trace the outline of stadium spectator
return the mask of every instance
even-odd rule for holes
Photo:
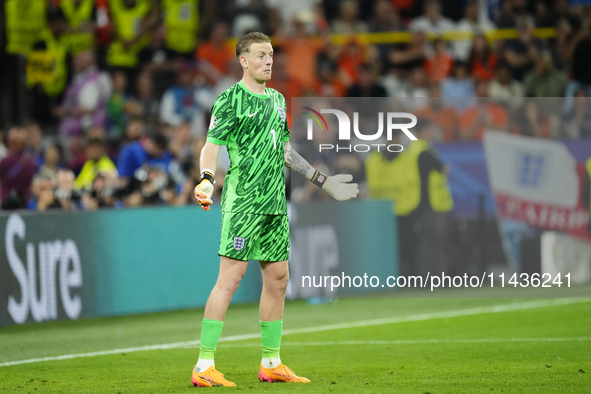
[[[182,165],[184,165],[189,162],[192,153],[191,144],[191,125],[188,123],[184,123],[174,128],[173,133],[168,145],[168,149],[179,163]]]
[[[120,201],[116,199],[114,194],[118,184],[118,178],[114,176],[114,172],[110,173],[98,174],[93,183],[92,190],[90,197],[95,198],[99,208],[104,207],[120,207]]]
[[[544,40],[533,38],[534,23],[531,17],[524,17],[518,19],[517,25],[518,39],[506,40],[503,47],[503,58],[507,63],[511,69],[512,77],[517,80],[521,81],[526,73],[533,68],[535,63],[538,59],[539,53],[545,49]]]
[[[569,22],[565,19],[561,19],[557,22],[556,31],[556,37],[554,43],[554,47],[556,51],[557,55],[559,59],[559,63],[562,64],[564,70],[571,70],[571,63],[570,65],[571,58],[571,43],[573,40],[573,30]]]
[[[368,63],[367,55],[368,53],[368,47],[362,44],[356,38],[351,38],[346,44],[341,47],[337,62],[337,66],[339,70],[339,74],[342,76],[343,80],[347,86],[357,83],[359,75],[359,70],[363,64]]]
[[[16,209],[25,208],[30,197],[30,188],[32,180],[36,171],[36,165],[30,154],[26,152],[25,148],[26,140],[26,132],[23,127],[15,126],[9,129],[5,137],[8,150],[8,155],[0,161],[0,194],[2,205],[2,209]]]
[[[287,74],[294,80],[298,81],[303,89],[313,88],[314,84],[314,72],[316,68],[316,59],[319,53],[325,50],[328,45],[328,38],[324,35],[319,39],[311,36],[307,31],[305,25],[302,20],[295,19],[294,24],[295,31],[293,36],[286,36],[282,28],[277,31],[275,37],[275,47],[277,47],[287,55]]]
[[[150,31],[149,42],[146,43],[137,54],[138,62],[137,66],[132,68],[112,67],[113,70],[117,70],[125,72],[130,84],[133,85],[136,83],[136,79],[143,70],[148,70],[155,73],[161,72],[165,74],[168,70],[173,68],[175,63],[179,58],[183,58],[180,54],[170,50],[166,46],[166,30],[163,25],[159,25]],[[192,53],[190,58],[192,59]]]
[[[451,20],[441,15],[441,3],[437,0],[426,0],[424,7],[424,14],[421,16],[414,19],[410,24],[410,30],[414,32],[420,31],[438,34],[455,29],[456,27],[455,23]]]
[[[525,92],[527,96],[536,97],[564,97],[568,80],[566,73],[555,68],[553,64],[551,55],[547,50],[546,52],[541,53],[534,69],[526,74],[524,78],[524,82]]]
[[[578,14],[574,11],[575,9],[570,7],[569,0],[555,0],[554,5],[552,16],[554,19],[553,27],[557,25],[559,21],[563,20],[568,24],[573,31],[579,31],[583,24],[580,11]]]
[[[387,97],[386,90],[380,84],[376,83],[375,78],[370,66],[364,63],[359,69],[359,73],[358,82],[347,89],[346,96],[349,97]]]
[[[199,68],[205,73],[209,81],[213,83],[228,73],[228,62],[234,59],[235,55],[233,49],[227,42],[228,34],[228,26],[224,23],[218,22],[213,27],[208,41],[201,43],[198,47],[195,53],[195,59],[198,63]]]
[[[270,31],[275,31],[283,26],[286,26],[292,23],[294,16],[298,17],[307,12],[314,10],[317,5],[321,5],[324,1],[320,0],[304,0],[296,1],[274,0],[265,0],[265,4],[269,7],[270,11],[269,18],[269,25]]]
[[[406,29],[405,25],[401,21],[396,8],[392,2],[387,0],[377,0],[374,5],[374,11],[369,23],[369,32],[382,32],[405,31]]]
[[[169,88],[165,93],[162,99],[160,107],[160,121],[169,126],[177,126],[185,122],[191,122],[199,106],[195,98],[194,71],[192,67],[187,63],[179,63],[177,69],[177,84]]]
[[[42,141],[43,137],[41,128],[37,122],[33,121],[28,121],[24,123],[24,127],[26,134],[26,142],[25,149],[27,153],[31,156],[35,163],[38,169],[41,165],[43,160],[42,157]]]
[[[422,2],[417,0],[391,0],[392,3],[397,10],[400,14],[403,20],[408,20],[415,17],[421,13],[421,8]]]
[[[393,48],[388,56],[388,61],[390,65],[401,69],[407,71],[411,70],[418,66],[423,67],[427,52],[427,47],[426,34],[421,31],[412,34],[412,40],[405,49]]]
[[[95,63],[95,54],[91,51],[85,51],[75,56],[73,62],[75,74],[64,95],[61,107],[57,109],[57,114],[61,119],[58,127],[59,133],[62,137],[80,137],[85,131],[92,127],[104,127],[106,119],[106,106],[110,93],[110,83],[109,78],[98,70]]]
[[[587,95],[591,95],[591,56],[588,55],[591,53],[591,27],[588,25],[591,20],[591,12],[589,12],[585,18],[586,23],[571,41],[568,52],[571,68],[571,75],[572,81],[567,85],[566,97],[574,97],[576,92],[582,89],[586,91]],[[565,106],[570,107],[572,104],[572,100],[565,100]]]
[[[55,202],[50,203],[50,207],[54,207],[66,210],[71,210],[80,206],[80,194],[74,190],[74,181],[75,177],[73,171],[62,169],[58,171],[56,179],[56,188],[54,194]]]
[[[575,97],[573,99],[573,105],[564,113],[562,121],[562,137],[571,139],[586,138],[591,137],[591,106],[589,97],[587,90],[581,89],[575,93]]]
[[[123,135],[128,116],[130,97],[127,92],[127,78],[124,72],[120,71],[115,71],[112,75],[112,93],[106,105],[106,129],[108,134],[111,139],[120,139]]]
[[[551,28],[555,27],[555,18],[551,15],[546,3],[542,0],[538,0],[535,4],[535,13],[534,17],[535,25],[540,28]]]
[[[365,165],[369,198],[386,199],[394,201],[393,209],[399,226],[400,264],[401,275],[427,274],[428,268],[434,268],[440,264],[445,265],[445,260],[443,256],[444,240],[436,238],[437,234],[441,237],[446,231],[447,214],[453,206],[445,175],[446,169],[434,153],[430,144],[434,125],[422,118],[413,129],[417,131],[418,141],[410,143],[401,153],[384,150],[380,152],[374,151],[367,157]],[[401,144],[400,133],[394,133],[391,144]],[[433,249],[429,252],[420,252],[421,248]],[[405,174],[404,178],[394,175]]]
[[[452,75],[441,82],[440,87],[442,97],[453,99],[445,101],[451,106],[452,106],[459,111],[463,111],[465,108],[473,103],[475,95],[474,81],[468,76],[466,66],[464,63],[457,61],[454,64]]]
[[[434,40],[433,45],[434,50],[432,55],[428,56],[425,62],[425,72],[429,83],[437,84],[449,76],[453,68],[454,58],[446,51],[446,43],[440,38]]]
[[[524,89],[521,83],[511,77],[511,71],[507,65],[501,62],[502,63],[497,64],[493,80],[488,83],[488,96],[492,98],[496,98],[496,102],[504,103],[509,108],[514,108],[518,106],[523,102],[522,98],[524,95]]]
[[[121,185],[126,185],[133,177],[135,172],[144,165],[156,168],[160,168],[167,172],[169,171],[169,167],[173,159],[173,155],[168,150],[168,142],[166,137],[160,133],[152,136],[144,136],[138,141],[130,143],[123,147],[120,154],[117,165],[117,169],[121,180]]]
[[[45,150],[43,157],[43,164],[38,170],[37,174],[47,178],[55,180],[57,176],[57,172],[61,169],[65,167],[64,162],[64,158],[63,149],[61,145],[55,143],[49,145]]]
[[[121,141],[123,145],[133,142],[137,141],[147,134],[146,128],[146,124],[142,117],[135,117],[130,119],[126,126],[125,135],[123,141]]]
[[[549,116],[541,111],[536,100],[528,97],[512,117],[511,122],[511,132],[518,135],[543,138],[549,138],[551,135],[551,126]]]
[[[329,62],[319,62],[316,81],[313,89],[315,94],[322,97],[341,97],[345,96],[346,88],[335,65]],[[290,103],[287,103],[289,113]],[[271,82],[276,78],[275,74]],[[292,115],[288,113],[289,118]]]
[[[8,150],[5,144],[5,138],[6,132],[5,132],[0,129],[0,160],[1,160],[8,155]]]
[[[520,24],[520,19],[527,18],[531,19],[533,22],[533,17],[529,12],[527,6],[527,0],[511,0],[509,1],[504,1],[501,5],[500,11],[497,17],[497,27],[501,29],[514,28]]]
[[[416,127],[418,141],[413,142],[401,155],[406,165],[402,168],[415,172],[419,179],[418,185],[414,182],[414,187],[418,186],[420,199],[416,207],[409,215],[412,219],[412,231],[416,238],[410,242],[410,247],[415,249],[410,253],[414,274],[425,275],[429,272],[439,272],[450,271],[450,259],[446,252],[446,248],[449,241],[449,213],[454,206],[447,178],[448,168],[440,161],[432,145],[434,132],[433,124],[426,122],[419,122]]]
[[[154,91],[152,75],[151,71],[143,71],[138,77],[136,83],[136,93],[128,103],[127,110],[131,117],[142,117],[149,125],[157,125],[158,121],[160,107],[160,103]]]
[[[62,0],[58,3],[67,22],[67,32],[64,38],[69,52],[74,55],[94,48],[95,40],[95,34],[97,26],[97,7],[94,0]]]
[[[246,2],[236,2],[237,9],[233,12],[232,26],[231,30],[234,37],[239,37],[250,31],[260,31],[266,34],[269,30],[268,23],[270,14],[270,10],[262,0],[250,0]]]
[[[4,50],[2,60],[0,64],[2,93],[6,95],[2,108],[4,110],[0,119],[5,125],[9,122],[21,122],[25,113],[25,103],[22,82],[25,75],[22,62],[22,57],[30,52],[40,32],[47,28],[47,0],[32,0],[28,2],[26,7],[22,7],[22,2],[18,0],[5,0],[2,4],[2,23]],[[13,23],[4,23],[8,20]]]
[[[55,177],[51,177],[45,174],[38,173],[33,177],[31,188],[31,197],[27,204],[28,209],[33,210],[44,211],[50,208],[60,208],[59,203],[55,198],[54,192],[57,173]]]
[[[26,73],[27,85],[30,89],[28,94],[32,103],[33,111],[44,124],[50,124],[54,121],[52,111],[54,111],[66,86],[68,77],[68,43],[64,34],[67,28],[64,17],[61,12],[51,13],[48,19],[48,28],[41,31],[37,37],[33,47],[33,51],[27,57],[27,68]]]
[[[441,132],[433,135],[433,142],[441,142],[442,139],[445,142],[449,142],[457,140],[459,136],[459,115],[452,107],[446,106],[444,102],[441,98],[441,93],[438,85],[432,85],[429,90],[429,100],[426,106],[419,109],[415,112],[415,116],[419,119],[426,119],[434,125],[438,126]]]
[[[472,47],[471,47],[467,62],[468,72],[472,78],[486,80],[488,81],[492,79],[497,62],[497,56],[491,48],[483,34],[476,34],[472,41]]]
[[[488,98],[488,87],[486,81],[478,81],[476,87],[477,100],[475,105],[467,109],[460,118],[460,138],[463,140],[481,140],[485,130],[490,129],[504,131],[508,131],[508,115],[506,110],[502,104],[498,104]]]
[[[358,18],[358,5],[356,1],[352,0],[343,0],[340,5],[340,16],[332,22],[331,27],[332,32],[336,34],[356,34],[365,33],[368,31],[368,27],[366,23]]]
[[[129,82],[133,85],[138,71],[138,67],[140,63],[139,54],[142,49],[150,44],[150,33],[155,24],[157,16],[155,13],[156,9],[150,0],[110,0],[109,3],[111,16],[113,20],[113,30],[114,38],[108,49],[107,56],[107,63],[111,67],[124,71]]]
[[[464,14],[464,18],[458,22],[456,29],[459,31],[472,33],[474,37],[478,35],[489,34],[495,27],[488,17],[485,13],[480,12],[478,0],[471,0],[465,5]],[[465,62],[468,61],[473,45],[473,41],[466,39],[459,39],[454,41],[453,45],[454,49],[454,58]]]
[[[416,67],[410,71],[406,82],[398,92],[397,97],[406,98],[405,102],[408,110],[413,110],[417,108],[420,108],[426,105],[428,101],[428,93],[426,76],[423,67]]]
[[[404,88],[405,83],[404,78],[404,72],[400,69],[391,64],[386,66],[385,74],[380,77],[380,84],[386,89],[388,97],[397,97]]]
[[[391,1],[387,0],[379,0],[375,2],[374,11],[369,23],[369,32],[398,32],[405,31],[406,27],[401,21],[396,9]],[[384,64],[387,60],[388,54],[390,50],[395,44],[381,44],[377,45],[380,55],[380,62]]]
[[[113,173],[116,177],[117,171],[115,165],[105,152],[104,141],[98,138],[94,138],[87,141],[85,152],[86,160],[79,174],[76,178],[73,187],[78,190],[83,189],[87,190],[91,189],[94,180],[98,174],[105,173]]]
[[[191,60],[197,43],[197,35],[199,24],[198,16],[199,6],[198,0],[162,0],[161,4],[163,19],[162,23],[165,31],[165,44],[169,58],[183,58],[187,60]]]

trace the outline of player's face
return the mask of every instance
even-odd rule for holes
[[[246,57],[246,67],[250,77],[260,83],[268,81],[271,79],[273,60],[273,49],[270,43],[252,43],[249,52]]]

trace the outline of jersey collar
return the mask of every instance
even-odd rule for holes
[[[268,98],[269,96],[268,94],[260,95],[262,94],[257,94],[249,90],[244,84],[242,80],[240,80],[238,84],[243,89],[248,93],[254,96],[261,98]],[[265,88],[265,92],[267,92],[267,88]]]

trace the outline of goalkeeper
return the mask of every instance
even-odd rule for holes
[[[209,210],[219,152],[222,145],[226,145],[232,163],[225,178],[222,196],[222,227],[219,251],[220,267],[217,281],[207,301],[202,326],[199,359],[192,373],[193,386],[236,386],[215,369],[214,356],[228,306],[246,271],[248,260],[259,260],[263,279],[263,285],[260,303],[260,322],[262,338],[262,357],[258,377],[263,382],[310,382],[307,378],[300,377],[282,363],[279,354],[283,322],[284,301],[288,280],[289,232],[285,191],[284,165],[301,174],[338,200],[346,200],[356,197],[358,193],[357,184],[348,183],[353,179],[351,175],[328,176],[317,171],[290,147],[285,98],[280,93],[264,85],[270,80],[273,61],[273,50],[269,38],[260,32],[244,34],[236,43],[236,54],[243,68],[243,79],[221,94],[214,104],[206,142],[200,157],[201,178],[194,195],[205,211]]]

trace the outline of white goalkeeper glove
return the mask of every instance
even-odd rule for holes
[[[195,197],[201,206],[203,210],[210,211],[210,206],[213,202],[211,198],[214,190],[213,182],[215,182],[213,176],[210,172],[203,172],[201,175],[200,183],[195,187],[194,192]]]
[[[312,182],[327,192],[330,196],[339,201],[345,201],[356,197],[359,192],[357,183],[348,183],[353,180],[353,176],[349,174],[340,174],[332,176],[327,176],[317,171],[312,178]]]

